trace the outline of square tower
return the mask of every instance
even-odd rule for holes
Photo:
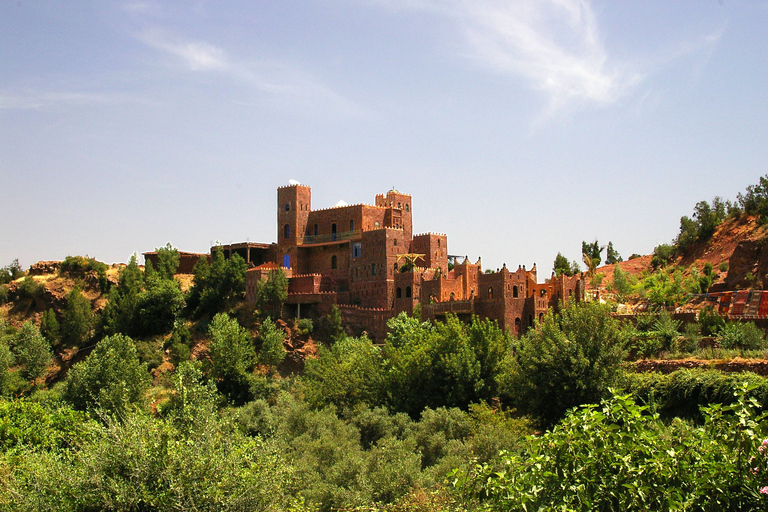
[[[302,244],[306,233],[308,217],[311,210],[311,188],[300,184],[294,184],[278,188],[277,193],[277,203],[278,207],[277,224],[278,233],[277,240],[279,264],[288,268],[294,268],[297,264],[296,258],[298,257],[297,246]]]

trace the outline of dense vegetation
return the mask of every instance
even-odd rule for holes
[[[572,301],[551,312],[520,338],[510,337],[493,322],[477,318],[430,323],[402,314],[389,321],[389,334],[382,345],[346,334],[338,308],[326,317],[283,323],[281,307],[288,286],[285,275],[276,270],[257,289],[256,308],[243,304],[246,262],[218,251],[196,264],[192,286],[185,292],[175,276],[179,254],[170,244],[157,250],[158,265],[141,268],[134,256],[115,278],[106,266],[88,257],[67,257],[60,272],[75,284],[57,309],[38,310],[36,321],[0,322],[0,510],[263,510],[286,511],[375,510],[754,510],[768,507],[768,379],[751,373],[727,374],[710,368],[679,370],[668,374],[634,373],[632,359],[766,357],[765,333],[753,324],[728,322],[706,308],[695,323],[683,324],[664,309],[708,288],[717,272],[710,266],[685,273],[669,264],[683,249],[706,239],[728,214],[768,215],[768,178],[733,203],[699,203],[675,244],[656,247],[654,270],[635,280],[616,265],[611,286],[617,300],[630,295],[647,299],[652,311],[623,324],[611,316],[612,305]],[[17,318],[40,302],[44,286],[13,263],[0,271],[0,300],[13,300]],[[301,376],[280,371],[289,335],[319,341],[317,357],[308,359]],[[611,243],[604,247],[596,241],[582,244],[583,261],[595,281],[599,262],[615,263],[622,259]],[[574,274],[580,266],[558,254],[558,273]]]

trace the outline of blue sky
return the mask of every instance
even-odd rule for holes
[[[481,257],[486,268],[538,264],[541,279],[548,276],[557,252],[579,260],[582,240],[611,241],[624,258],[675,238],[681,215],[690,215],[696,202],[719,195],[730,200],[768,171],[768,1],[685,1],[299,0],[293,2],[20,0],[0,4],[0,266],[18,257],[22,265],[84,253],[111,264],[170,242],[181,250],[206,252],[212,242],[275,241],[276,188],[294,179],[313,187],[313,208],[331,207],[338,201],[372,203],[375,195],[393,187],[413,195],[414,231],[448,233],[449,253]]]

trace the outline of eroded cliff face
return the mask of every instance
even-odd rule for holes
[[[750,288],[765,289],[768,285],[768,237],[754,240],[749,239],[739,242],[729,260],[729,266],[727,275],[724,281],[724,288],[730,290]]]

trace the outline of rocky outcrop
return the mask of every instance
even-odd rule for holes
[[[728,272],[722,287],[727,290],[732,290],[749,288],[764,289],[768,286],[768,239],[764,238],[757,240],[745,240],[738,243],[729,261]]]

